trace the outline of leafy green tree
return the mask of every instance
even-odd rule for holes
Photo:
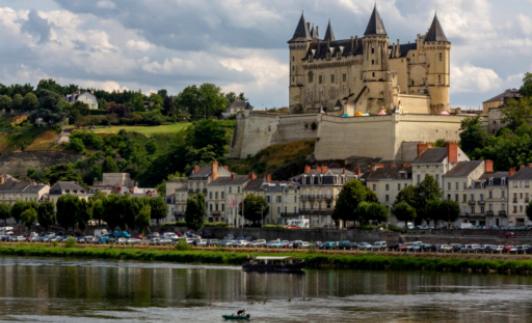
[[[83,199],[80,199],[79,203],[79,211],[76,218],[76,223],[79,229],[83,230],[86,228],[87,224],[91,217],[91,212],[90,203]]]
[[[263,221],[264,217],[268,214],[269,210],[269,206],[265,199],[261,196],[253,194],[248,194],[245,198],[243,202],[243,215],[245,219],[252,222],[254,226],[259,226]]]
[[[203,194],[195,194],[188,197],[186,205],[185,220],[187,227],[193,230],[198,230],[202,228],[204,224],[206,213],[205,200]]]
[[[21,216],[24,211],[32,206],[31,203],[25,202],[27,201],[16,201],[11,208],[11,217],[13,217],[18,224],[21,220]]]
[[[82,140],[79,138],[71,138],[68,144],[67,145],[67,149],[78,153],[82,153],[85,149],[85,147]]]
[[[22,213],[20,218],[22,223],[30,230],[32,226],[37,219],[37,211],[32,207],[29,208],[24,210]]]
[[[91,211],[91,216],[94,220],[98,220],[98,224],[101,225],[101,221],[105,218],[104,217],[105,212],[104,205],[105,196],[101,195],[102,194],[98,194],[94,196],[93,195],[90,199]]]
[[[143,232],[148,228],[149,228],[151,217],[151,209],[149,204],[144,204],[139,211],[137,215],[135,220],[136,224],[136,227],[142,232]]]
[[[526,211],[527,216],[532,222],[532,200],[527,206]]]
[[[361,222],[362,218],[358,208],[359,203],[366,201],[369,202],[378,202],[376,195],[361,182],[355,179],[345,184],[339,194],[334,211],[332,216],[336,221],[340,220],[357,222]]]
[[[428,205],[430,201],[438,200],[441,198],[442,194],[438,184],[433,176],[427,175],[423,181],[416,186],[416,195],[415,206],[417,214],[417,221],[427,220],[427,221],[431,219],[430,212]]]
[[[11,218],[11,208],[9,204],[5,203],[0,203],[0,219],[3,219],[4,221],[4,225],[8,224],[7,223],[7,220],[10,216]]]
[[[0,98],[0,110],[5,110],[9,111],[10,110],[12,105],[12,98],[6,95],[1,95]]]
[[[203,83],[199,88],[199,92],[201,100],[201,103],[206,111],[206,116],[211,116],[220,117],[222,112],[224,112],[227,108],[228,103],[226,98],[219,87],[213,84],[209,83]]]
[[[52,202],[47,201],[39,203],[37,210],[37,220],[40,226],[46,229],[47,229],[56,222],[54,205]]]
[[[203,120],[195,123],[193,127],[189,130],[188,137],[188,141],[194,148],[199,149],[205,148],[210,146],[217,157],[223,156],[225,152],[225,147],[227,144],[227,140],[225,130],[223,126],[219,123],[213,120]]]
[[[123,215],[124,211],[122,202],[119,196],[114,194],[110,194],[103,202],[103,218],[110,228],[113,229],[123,224]]]
[[[513,130],[517,129],[522,126],[532,123],[532,96],[528,97],[524,97],[518,100],[510,100],[506,105],[504,109],[501,109],[504,116],[504,121],[507,125],[507,127]]]
[[[168,209],[167,205],[162,197],[157,197],[149,200],[149,204],[151,209],[151,218],[156,220],[157,225],[159,225],[159,221],[167,216],[168,210]]]
[[[24,95],[23,102],[22,106],[23,110],[30,111],[34,111],[38,109],[39,103],[37,96],[32,92],[29,92]]]
[[[22,95],[19,93],[18,93],[13,96],[11,104],[11,109],[17,111],[21,111],[23,108],[23,103],[24,99]]]
[[[460,131],[460,147],[467,155],[471,157],[475,157],[475,150],[480,149],[487,145],[489,135],[485,128],[481,125],[480,121],[480,117],[476,117],[472,118],[468,118],[462,121]]]
[[[74,228],[77,222],[81,215],[81,203],[79,198],[73,195],[67,194],[68,195],[63,195],[58,199],[56,204],[57,212],[56,217],[59,225],[66,229]]]
[[[430,215],[430,219],[432,219],[436,224],[440,221],[446,221],[449,227],[452,222],[453,222],[459,217],[460,211],[458,203],[454,201],[450,200],[441,200],[437,199],[435,200],[431,200],[427,205],[428,211]]]
[[[528,97],[532,97],[532,73],[528,72],[524,75],[523,79],[523,83],[520,89],[520,92],[523,96]]]
[[[359,222],[362,224],[374,223],[375,224],[386,222],[387,218],[388,210],[386,206],[376,202],[363,201],[358,204],[356,212],[358,213],[359,217]]]
[[[403,221],[405,224],[405,230],[407,227],[407,223],[410,222],[415,221],[416,215],[416,209],[410,205],[410,204],[405,201],[401,201],[399,202],[394,204],[393,208],[392,209],[392,214],[395,216],[398,221]]]
[[[413,185],[408,185],[399,192],[394,203],[394,205],[400,203],[400,202],[404,202],[414,207],[416,204],[416,189]]]

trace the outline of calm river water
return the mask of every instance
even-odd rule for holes
[[[446,274],[411,272],[383,272],[334,270],[310,271],[301,276],[281,274],[245,274],[237,267],[209,266],[196,266],[162,263],[149,263],[124,261],[76,260],[29,258],[0,258],[0,321],[79,322],[104,322],[112,320],[127,322],[223,322],[221,315],[245,308],[252,314],[252,322],[495,322],[519,322],[532,320],[532,278],[489,275]]]

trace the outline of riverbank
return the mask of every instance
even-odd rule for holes
[[[527,257],[493,257],[473,256],[457,254],[445,255],[423,254],[413,255],[409,254],[373,253],[337,253],[323,252],[316,250],[280,252],[273,252],[257,250],[253,251],[247,250],[242,251],[217,249],[195,249],[185,250],[106,246],[77,246],[71,247],[34,244],[0,244],[0,255],[7,256],[58,257],[132,260],[145,261],[161,261],[183,263],[234,265],[240,265],[251,257],[262,255],[290,256],[305,261],[305,268],[312,269],[332,268],[339,269],[370,270],[389,270],[408,271],[412,270],[444,272],[466,272],[532,275],[532,259]]]

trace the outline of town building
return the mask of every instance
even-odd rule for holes
[[[244,113],[249,112],[253,110],[253,108],[250,103],[245,100],[238,98],[233,102],[229,105],[227,109],[222,115],[224,118],[228,118],[233,117],[240,113]]]
[[[504,114],[504,108],[510,100],[519,100],[522,96],[518,89],[508,89],[503,92],[490,99],[483,102],[483,115],[487,116],[488,130],[491,133],[495,133],[501,128],[505,125]]]
[[[509,200],[508,205],[508,220],[510,225],[521,226],[532,222],[527,217],[526,211],[532,197],[532,165],[529,165],[529,167],[523,166],[516,173],[514,169],[510,170],[508,181],[508,196]]]
[[[326,166],[319,166],[313,169],[309,166],[305,166],[304,173],[294,177],[290,180],[299,186],[299,214],[304,217],[309,219],[310,227],[335,227],[336,223],[332,218],[332,214],[334,210],[338,196],[344,184],[353,179],[359,178],[357,174],[343,168],[329,168]]]
[[[18,201],[37,202],[42,200],[49,194],[50,186],[46,184],[37,183],[30,181],[16,179],[10,175],[5,174],[0,176],[0,202],[12,204]]]
[[[88,190],[78,184],[74,181],[58,181],[50,188],[49,193],[49,199],[55,203],[56,203],[59,198],[63,195],[73,195],[79,198],[87,200],[90,195]]]
[[[419,34],[413,43],[389,42],[388,35],[376,6],[375,6],[363,35],[342,39],[336,39],[330,20],[324,36],[320,38],[317,27],[307,21],[302,14],[292,38],[288,42],[290,53],[289,105],[291,113],[311,113],[336,111],[341,114],[354,115],[358,113],[377,114],[381,111],[393,111],[400,110],[411,113],[438,114],[449,113],[450,60],[451,43],[447,38],[436,15],[426,33]]]
[[[380,164],[365,176],[366,186],[375,193],[379,202],[387,206],[389,210],[391,210],[399,192],[408,186],[413,184],[412,181],[412,170],[411,165],[395,165],[397,164],[385,165]],[[391,222],[396,222],[396,218],[390,217]]]

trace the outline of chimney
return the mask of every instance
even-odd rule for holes
[[[417,157],[421,156],[424,152],[430,148],[431,148],[431,145],[428,143],[418,143],[417,146]]]
[[[231,180],[234,180],[235,176],[234,172],[233,174],[232,172],[230,176]]]
[[[211,176],[213,181],[217,179],[219,176],[218,172],[218,168],[219,166],[218,161],[214,160],[213,160],[211,164]]]
[[[485,169],[485,173],[492,173],[494,172],[493,165],[493,160],[485,160],[484,163]]]
[[[307,174],[311,173],[312,169],[310,165],[305,165],[304,169],[304,173]]]
[[[272,182],[272,178],[271,174],[267,174],[266,177],[266,182],[271,183]]]
[[[375,165],[374,163],[373,170],[374,171],[378,170],[376,169],[380,169],[384,168],[384,164],[382,163],[376,163]]]
[[[322,169],[321,166],[318,165],[316,168],[316,170],[318,174],[322,173]]]
[[[3,175],[0,175],[0,185],[5,183],[5,178],[6,180],[5,175],[1,174]]]
[[[327,173],[329,169],[327,165],[322,165],[321,169],[323,174]]]
[[[447,146],[448,154],[448,162],[452,164],[456,164],[458,161],[458,144],[454,142],[450,142]]]
[[[511,176],[515,175],[516,171],[516,169],[517,168],[513,167],[509,169],[508,173],[508,177],[513,177]]]
[[[195,174],[199,173],[200,169],[200,166],[199,165],[195,165],[193,168],[193,174]]]
[[[256,174],[253,172],[251,172],[248,176],[249,179],[252,180],[256,180],[257,178]]]

